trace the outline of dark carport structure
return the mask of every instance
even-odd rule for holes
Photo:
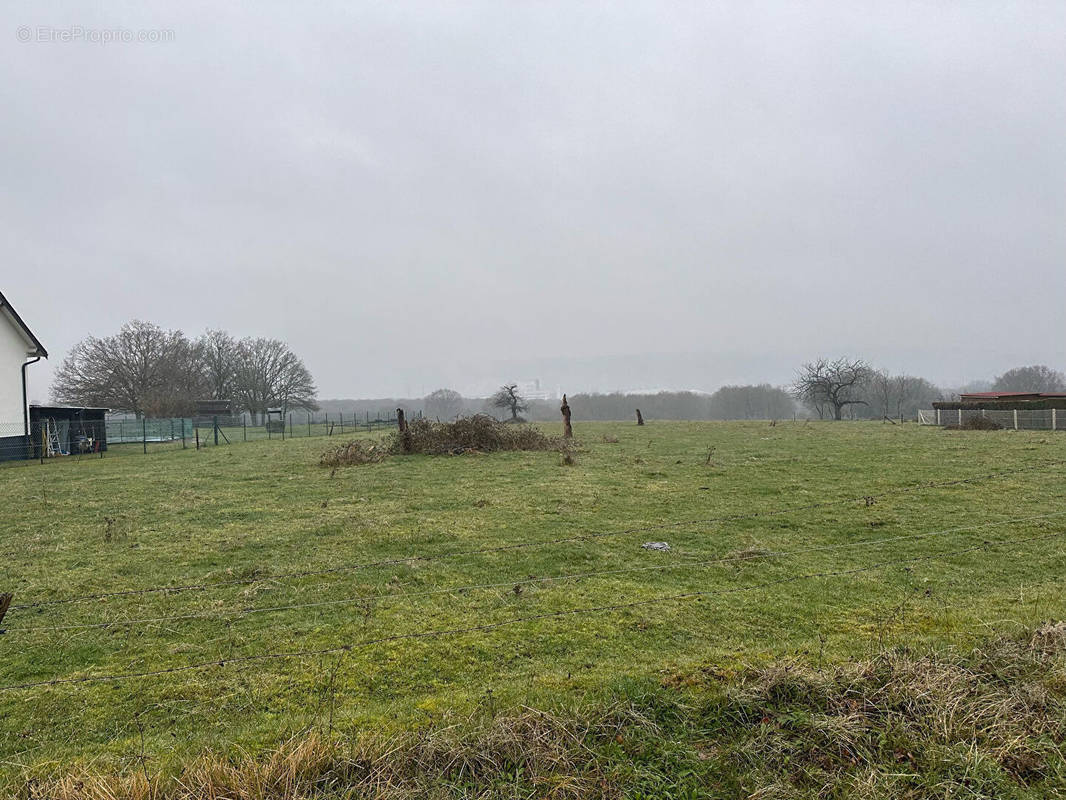
[[[104,408],[30,405],[29,410],[31,437],[30,453],[26,458],[37,458],[53,456],[104,452],[107,448],[107,436],[105,416],[109,409]]]

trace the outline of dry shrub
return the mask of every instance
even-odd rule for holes
[[[410,422],[406,433],[395,431],[380,441],[355,440],[326,452],[320,459],[320,465],[334,467],[345,465],[377,463],[390,455],[413,454],[438,455],[452,455],[490,453],[504,451],[546,451],[555,450],[567,454],[573,449],[573,443],[556,437],[549,437],[533,426],[512,421],[502,422],[486,415],[479,414],[449,422],[433,422],[427,419],[420,419]]]
[[[557,450],[561,448],[561,440],[547,436],[535,427],[511,422],[501,422],[487,415],[480,414],[458,419],[452,422],[432,422],[427,419],[419,419],[410,423],[407,439],[409,446],[406,452],[432,455],[459,454],[470,452],[488,453],[502,451],[536,451]],[[391,435],[389,447],[394,454],[404,452],[404,437],[397,431]]]
[[[377,442],[365,440],[353,440],[345,444],[327,451],[320,457],[320,465],[335,468],[339,466],[362,464],[378,463],[388,456],[389,452],[381,442]]]

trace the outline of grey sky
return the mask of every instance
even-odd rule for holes
[[[4,4],[0,52],[2,203],[0,210],[0,286],[52,352],[51,369],[79,337],[112,332],[133,316],[196,334],[207,327],[284,338],[306,359],[325,397],[419,394],[445,384],[471,393],[506,379],[540,378],[567,389],[715,387],[726,381],[786,381],[799,359],[847,353],[946,382],[989,376],[1019,362],[1066,366],[1062,311],[1066,295],[1066,3],[487,3],[215,4]],[[169,30],[170,43],[18,42],[20,28]],[[46,396],[49,370],[36,368],[32,396]]]

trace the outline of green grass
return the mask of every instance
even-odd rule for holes
[[[502,714],[521,707],[577,708],[630,684],[694,692],[702,674],[729,675],[788,659],[815,666],[866,658],[899,644],[942,652],[1066,617],[1066,595],[1061,588],[1066,538],[1014,541],[1066,531],[1066,516],[993,526],[987,524],[1066,511],[1062,465],[1010,473],[1066,459],[1066,437],[1042,432],[960,432],[872,423],[662,423],[574,423],[581,447],[570,466],[555,452],[392,458],[380,464],[331,471],[317,466],[318,456],[336,437],[252,442],[226,447],[0,468],[0,591],[14,591],[16,605],[97,592],[255,578],[254,582],[199,591],[126,597],[9,611],[0,640],[0,685],[146,670],[266,653],[314,650],[393,635],[505,622],[510,619],[705,591],[713,594],[616,610],[549,617],[467,634],[398,640],[337,654],[249,662],[155,677],[0,692],[0,787],[90,764],[95,770],[171,772],[203,752],[257,752],[327,722],[334,735],[428,729],[461,715]],[[673,524],[879,494],[928,482],[996,474],[1001,477],[766,517],[687,525]],[[273,577],[283,573],[542,541],[542,546],[299,577]],[[420,594],[247,615],[244,610],[387,594]],[[69,630],[54,627],[189,614],[202,618]],[[867,571],[790,581],[792,577],[924,557]],[[512,585],[528,577],[611,571],[585,579]],[[671,527],[553,544],[555,539],[661,525]],[[738,554],[760,555],[807,552],[706,565],[695,563]],[[985,526],[914,539],[877,540],[973,525]],[[425,594],[429,590],[486,583],[503,587]],[[670,542],[669,554],[640,549],[648,540]]]

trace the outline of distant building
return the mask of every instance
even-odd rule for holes
[[[999,402],[1022,403],[1059,399],[1066,400],[1066,393],[1060,392],[1045,393],[1039,392],[1006,392],[987,391],[983,392],[960,393],[958,403],[982,403]]]
[[[225,399],[215,400],[197,400],[193,418],[194,424],[201,425],[213,424],[216,420],[222,426],[240,425],[240,415],[235,413],[232,400]]]
[[[553,400],[559,398],[559,393],[542,388],[540,378],[530,380],[517,382],[518,388],[518,393],[527,400]]]

